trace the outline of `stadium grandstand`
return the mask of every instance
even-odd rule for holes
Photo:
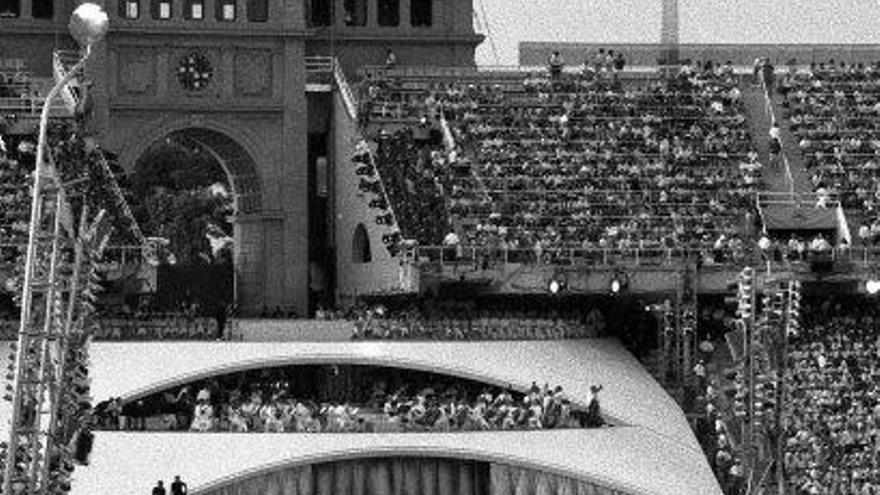
[[[880,6],[856,6],[846,17],[801,0],[790,7],[649,1],[627,4],[565,0],[543,13],[524,0],[0,0],[0,354],[5,376],[0,412],[0,495],[393,495],[868,495],[880,493],[880,247],[880,38],[865,26]],[[837,36],[818,36],[824,15]]]

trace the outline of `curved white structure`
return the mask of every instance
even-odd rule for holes
[[[217,343],[96,343],[91,346],[93,393],[96,402],[112,397],[133,398],[199,378],[243,369],[302,363],[335,363],[381,365],[437,372],[524,390],[535,382],[561,386],[573,402],[586,405],[591,384],[604,384],[601,399],[603,414],[618,426],[600,429],[550,430],[519,432],[374,434],[218,434],[98,432],[90,466],[76,468],[73,494],[97,494],[113,486],[113,493],[138,493],[179,473],[196,489],[205,490],[263,471],[357,456],[398,455],[464,458],[519,465],[557,473],[633,494],[706,495],[721,494],[708,464],[679,407],[628,352],[615,340],[562,341],[450,342]]]

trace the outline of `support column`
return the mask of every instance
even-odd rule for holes
[[[218,23],[217,22],[216,13],[216,0],[205,0],[203,8],[204,10],[204,18],[203,22],[214,24]]]
[[[20,19],[33,19],[32,12],[32,0],[20,0]]]
[[[274,183],[278,185],[280,212],[283,220],[281,253],[283,263],[271,267],[282,275],[282,306],[295,309],[299,315],[307,315],[308,305],[309,264],[308,237],[309,214],[308,205],[307,120],[303,117],[303,112],[307,107],[305,87],[305,73],[299,69],[304,65],[305,49],[303,39],[285,41],[283,64],[283,79],[284,83],[283,104],[284,111],[281,124],[281,140],[276,170],[277,176]]]
[[[678,63],[679,53],[679,23],[678,0],[663,0],[662,7],[662,15],[661,34],[660,38],[661,48],[660,61],[664,64],[669,65]]]
[[[341,28],[346,26],[345,19],[345,15],[344,0],[332,0],[332,7],[333,23],[336,28]]]
[[[234,255],[235,277],[235,304],[246,313],[258,312],[265,303],[263,282],[264,278],[264,265],[262,261],[265,252],[263,238],[263,228],[261,220],[255,217],[242,217],[235,220],[234,229],[234,242],[235,250]]]
[[[399,4],[400,22],[399,26],[402,28],[409,28],[412,26],[411,21],[411,0],[399,0]]]
[[[367,0],[367,27],[371,27],[373,28],[378,27],[378,0]]]

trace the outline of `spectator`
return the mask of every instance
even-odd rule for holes
[[[385,61],[385,65],[386,69],[395,69],[397,61],[395,54],[391,48],[387,48],[386,52]]]
[[[163,484],[162,480],[158,481],[156,486],[152,489],[152,495],[166,495],[166,490]]]
[[[558,50],[554,50],[548,60],[548,65],[551,77],[554,78],[559,78],[562,74],[564,67],[564,60],[562,56]]]
[[[171,485],[171,495],[188,495],[188,489],[187,484],[182,481],[181,480],[179,475],[176,475]]]

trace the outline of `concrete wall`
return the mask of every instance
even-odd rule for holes
[[[361,294],[397,291],[401,289],[401,276],[403,268],[398,257],[391,257],[382,241],[382,235],[391,231],[391,227],[375,224],[375,218],[380,212],[369,207],[368,203],[374,195],[361,193],[358,188],[360,177],[355,174],[355,165],[352,159],[356,144],[360,137],[356,124],[347,114],[339,94],[334,97],[334,136],[333,140],[335,171],[335,208],[337,287],[337,301],[345,306],[354,297]],[[368,234],[372,259],[371,263],[354,263],[352,255],[352,241],[355,230],[359,224],[363,224]]]

